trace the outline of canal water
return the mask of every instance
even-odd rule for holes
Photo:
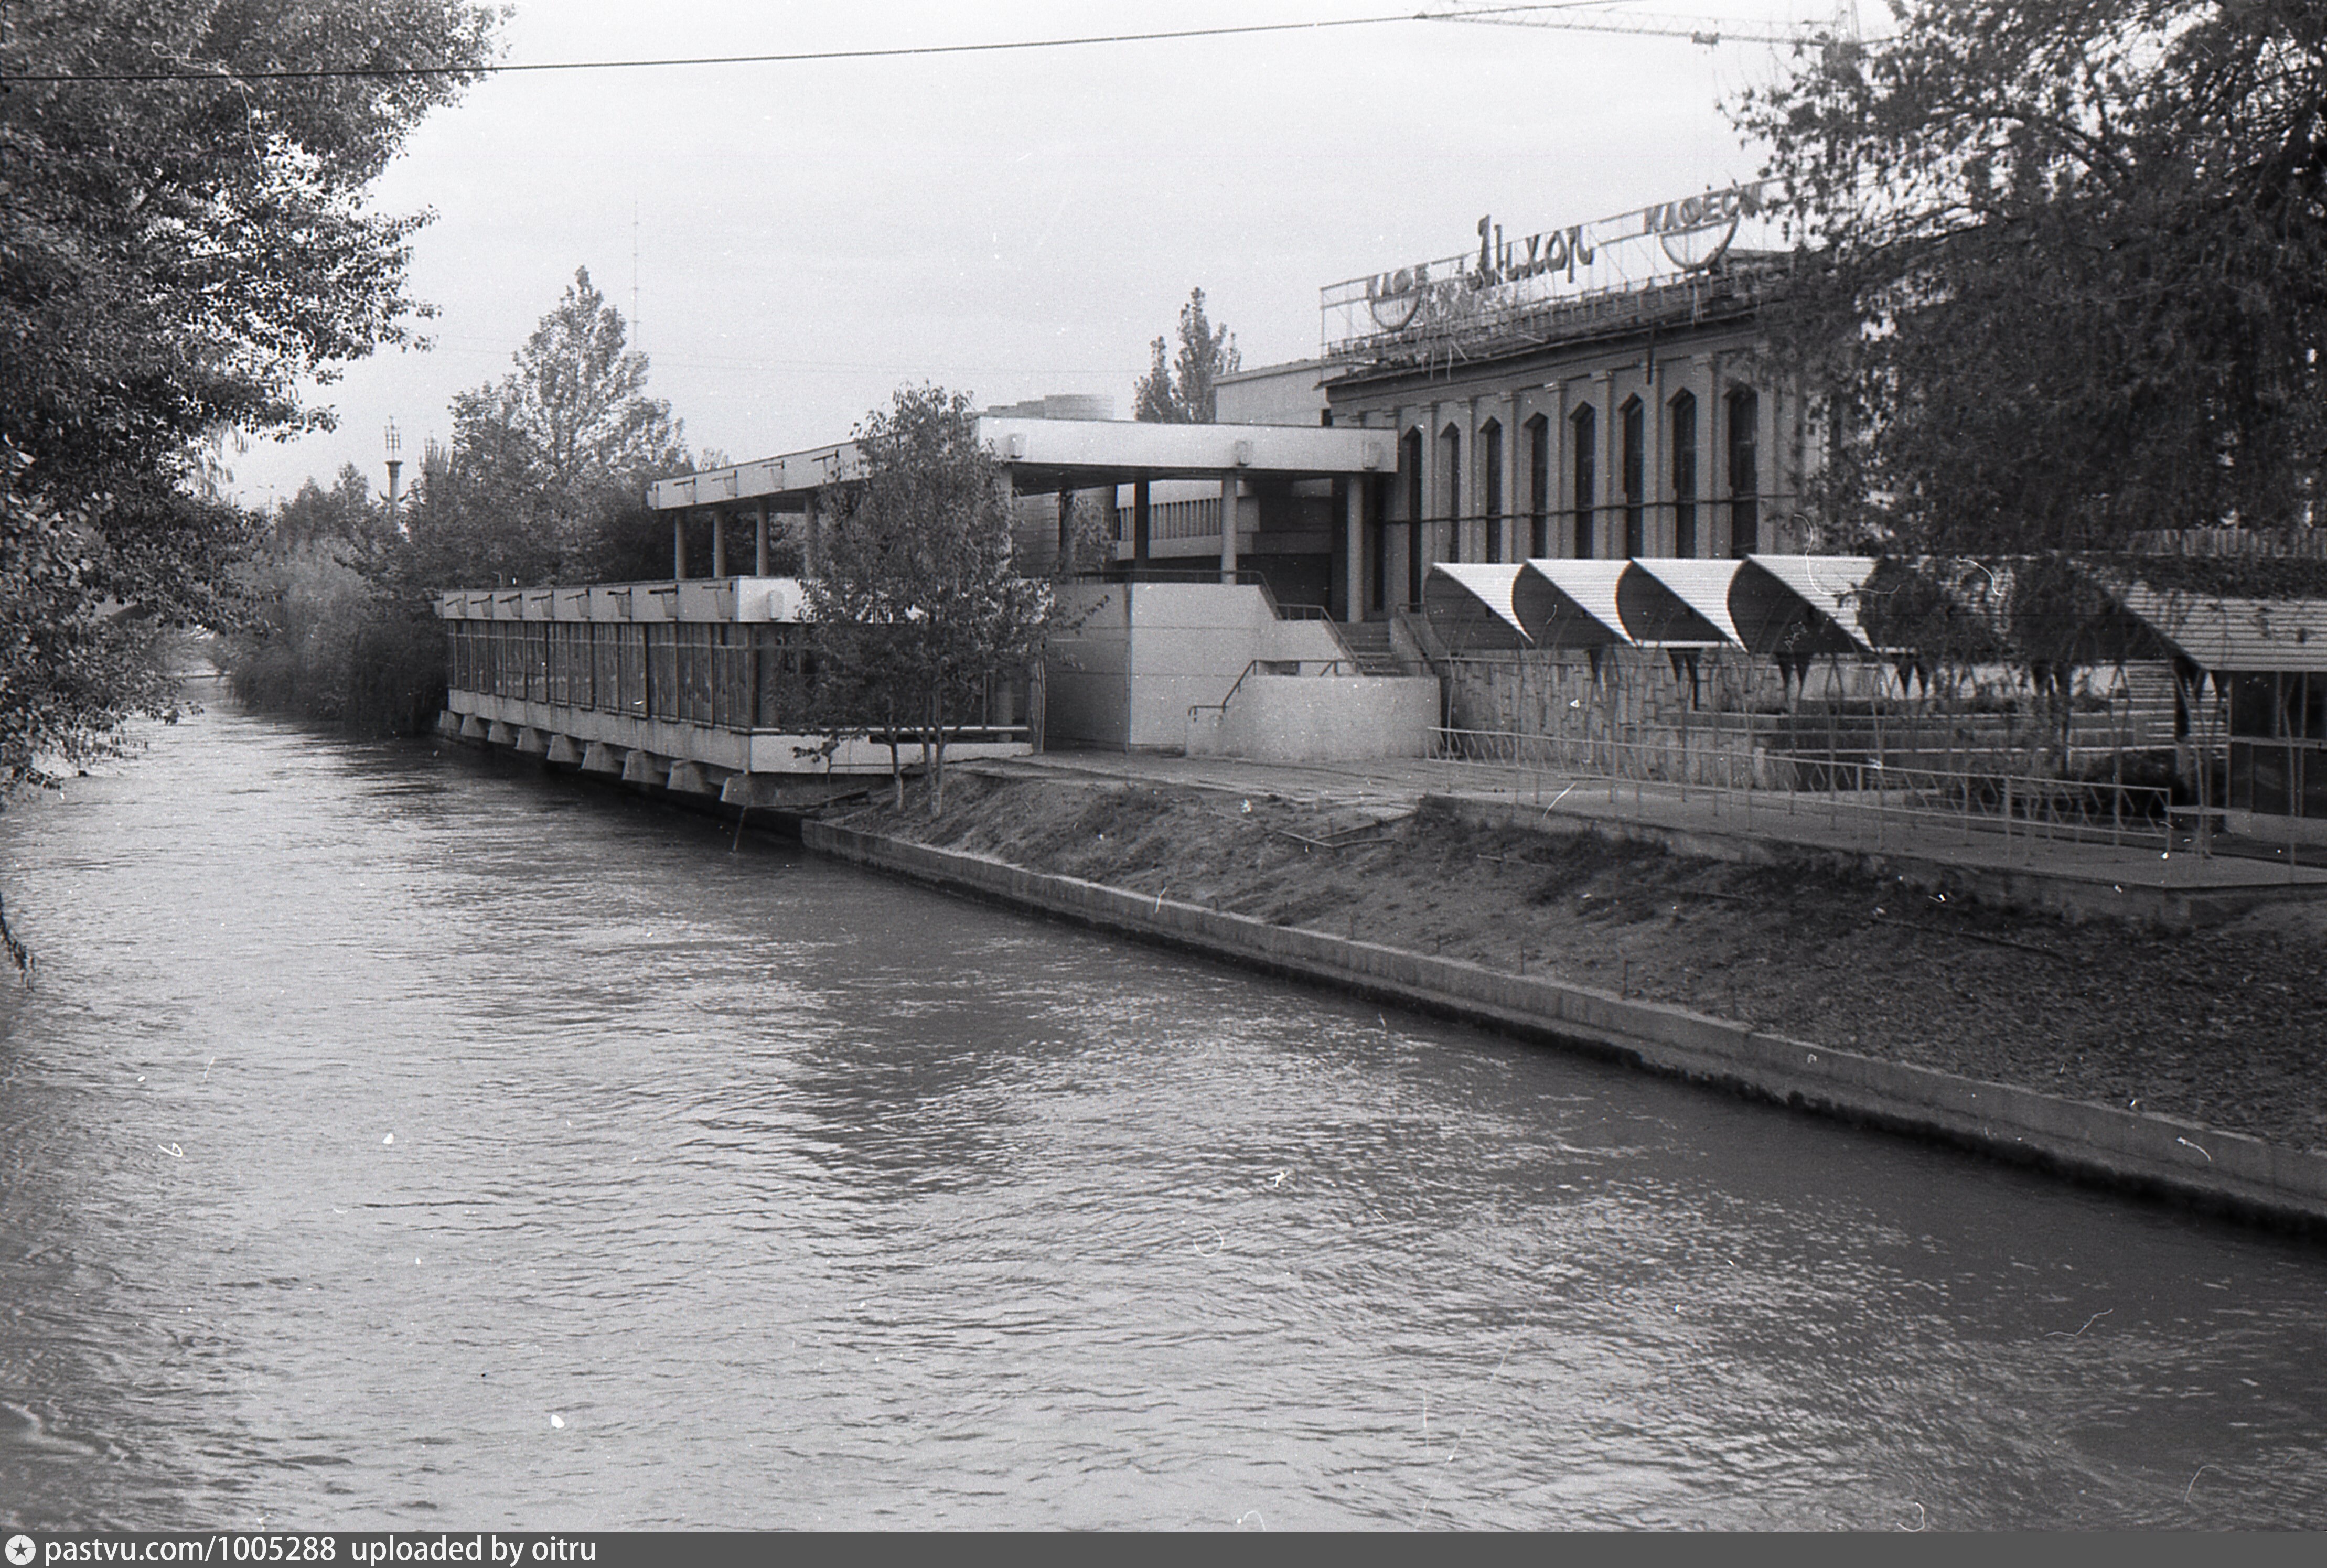
[[[0,1520],[26,1526],[513,1527],[2105,1527],[2327,1526],[2327,1251],[939,896],[622,796],[417,745],[349,745],[219,707],[153,736],[140,761],[0,816],[0,888],[40,966],[0,1007]]]

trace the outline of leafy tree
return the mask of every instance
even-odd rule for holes
[[[229,675],[236,696],[254,706],[365,728],[395,729],[358,698],[369,677],[366,663],[379,617],[372,586],[359,567],[394,545],[397,529],[384,504],[372,496],[365,475],[352,464],[344,464],[330,491],[308,479],[294,498],[278,505],[264,546],[241,573],[255,606],[248,627],[230,643]]]
[[[385,538],[394,532],[384,505],[373,499],[367,476],[354,463],[343,463],[331,490],[325,491],[311,476],[291,500],[279,503],[269,527],[271,547],[278,553],[316,546],[359,546]]]
[[[1004,467],[977,438],[975,412],[967,396],[928,387],[900,389],[890,408],[867,415],[855,432],[863,473],[829,492],[819,569],[803,586],[816,626],[825,722],[835,733],[882,723],[919,736],[933,781],[932,811],[942,810],[945,733],[978,707],[990,679],[1015,677],[1030,668],[1061,615],[1057,580],[1024,577],[1014,561],[1011,496]],[[1070,550],[1058,570],[1071,570]]]
[[[627,512],[643,512],[643,490],[649,479],[687,471],[683,430],[667,402],[647,397],[648,358],[627,349],[624,320],[591,282],[586,268],[577,268],[573,283],[514,358],[514,369],[499,383],[458,395],[453,403],[453,440],[444,471],[431,477],[426,502],[431,524],[452,521],[444,512],[465,513],[459,520],[505,533],[494,564],[523,580],[594,577],[608,562],[610,537]]]
[[[397,527],[371,499],[360,472],[346,468],[332,492],[309,482],[275,519],[276,545],[255,579],[266,606],[257,635],[241,642],[234,671],[237,690],[257,705],[375,732],[424,729],[443,702],[444,649],[434,595],[444,587],[659,575],[668,556],[668,526],[646,511],[643,490],[649,479],[688,467],[680,429],[667,403],[646,396],[647,359],[625,349],[625,322],[580,270],[517,354],[509,376],[454,397],[451,446],[430,444]]]
[[[304,405],[296,389],[383,344],[408,341],[407,319],[425,313],[403,293],[408,235],[425,219],[369,211],[364,191],[425,113],[451,99],[489,59],[496,13],[453,0],[26,0],[12,6],[0,50],[0,163],[7,170],[0,227],[0,477],[5,482],[5,542],[0,542],[0,803],[50,755],[73,763],[112,748],[130,714],[171,715],[173,688],[151,657],[160,628],[235,625],[247,612],[231,572],[257,536],[257,518],[201,492],[201,441],[223,430],[285,433],[329,425],[330,411]],[[266,73],[323,68],[383,71],[425,65],[444,73],[266,79]]]
[[[1216,416],[1216,382],[1239,368],[1240,357],[1232,335],[1225,327],[1213,329],[1207,315],[1203,290],[1195,287],[1180,313],[1177,356],[1167,363],[1167,341],[1160,336],[1152,341],[1152,368],[1135,387],[1135,418],[1140,421],[1167,423],[1212,423]]]
[[[556,307],[543,317],[500,381],[454,397],[452,443],[428,448],[397,534],[362,552],[353,562],[376,590],[349,668],[345,716],[367,728],[424,728],[442,701],[444,650],[434,596],[440,588],[633,578],[663,574],[669,533],[644,507],[648,481],[690,469],[681,428],[666,402],[647,396],[648,359],[627,349],[624,320],[579,268]]]
[[[285,433],[329,425],[330,411],[304,406],[295,388],[383,344],[407,341],[407,318],[424,313],[403,293],[407,237],[425,219],[369,211],[363,193],[425,113],[452,99],[489,58],[498,13],[461,0],[17,0],[0,36],[0,167],[5,170],[0,222],[0,807],[51,757],[71,765],[116,750],[130,715],[175,717],[174,689],[156,654],[167,628],[237,625],[246,613],[231,574],[257,536],[257,518],[203,492],[202,443],[224,431]],[[23,968],[30,958],[0,920],[5,950]],[[348,69],[350,75],[283,79],[274,72]]]
[[[1766,141],[1802,251],[1790,289],[1763,317],[1776,359],[1834,398],[1830,460],[1818,484],[1828,522],[1913,553],[2117,547],[2145,528],[2227,523],[2280,525],[2314,520],[2327,434],[2327,14],[2313,0],[1896,0],[1897,38],[1808,56],[1791,78],[1744,99],[1740,124]]]

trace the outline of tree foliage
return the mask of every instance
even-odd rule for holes
[[[201,491],[201,442],[223,429],[284,434],[329,425],[330,411],[304,403],[300,389],[382,345],[409,341],[409,319],[425,313],[404,292],[408,236],[425,218],[370,211],[364,191],[427,110],[451,100],[490,56],[496,13],[456,0],[26,0],[11,7],[0,56],[9,80],[0,98],[0,479],[5,479],[5,537],[0,568],[0,798],[49,754],[71,761],[105,751],[131,714],[169,714],[172,689],[150,655],[158,628],[238,625],[248,614],[232,570],[257,537],[257,519]],[[316,69],[389,70],[449,66],[449,73],[260,79],[261,73]]]
[[[1135,387],[1135,418],[1139,421],[1167,423],[1212,423],[1216,416],[1216,382],[1238,369],[1241,359],[1231,332],[1224,327],[1214,328],[1208,318],[1203,290],[1193,288],[1179,316],[1177,355],[1167,361],[1167,341],[1160,336],[1151,342],[1152,366]]]
[[[862,458],[862,475],[829,490],[818,570],[804,583],[821,658],[821,700],[831,729],[862,731],[872,719],[919,736],[935,779],[933,808],[942,808],[945,733],[979,708],[990,681],[1020,677],[1033,667],[1061,611],[1056,580],[1023,576],[1014,559],[1008,480],[1003,465],[976,437],[976,415],[967,396],[926,387],[899,390],[891,407],[868,415],[854,434]],[[1071,551],[1059,569],[1071,569]]]
[[[256,636],[243,639],[235,667],[236,688],[259,705],[371,731],[405,732],[426,726],[442,703],[444,659],[434,595],[441,588],[632,578],[662,574],[669,533],[643,503],[649,480],[689,467],[680,426],[665,402],[647,396],[648,360],[627,349],[624,321],[581,270],[519,351],[507,378],[453,398],[452,445],[429,444],[408,501],[392,522],[351,468],[329,492],[311,482],[277,513],[274,543],[256,577],[265,607]]]
[[[2313,0],[1898,0],[1896,39],[1808,56],[1790,79],[1745,98],[1740,124],[1767,142],[1803,252],[1790,292],[1764,313],[1773,354],[1807,386],[1828,390],[1834,415],[1819,499],[1840,534],[1919,551],[2008,551],[2117,547],[2138,530],[2229,522],[2279,525],[2313,519],[2327,444],[2327,16]]]
[[[639,575],[641,564],[661,565],[668,532],[647,514],[643,493],[650,480],[690,470],[682,428],[667,402],[648,396],[649,359],[627,348],[623,317],[593,285],[584,266],[513,358],[513,369],[501,380],[456,396],[452,406],[453,441],[426,458],[406,522],[407,537],[382,574],[396,593],[414,603],[441,587],[588,581]]]
[[[456,396],[452,406],[453,438],[445,463],[424,476],[426,490],[415,526],[499,536],[481,565],[521,581],[585,580],[603,575],[621,549],[610,537],[626,514],[642,511],[647,481],[687,469],[682,430],[668,402],[648,397],[649,359],[628,348],[623,317],[593,285],[584,266],[513,359],[513,369],[499,382]]]

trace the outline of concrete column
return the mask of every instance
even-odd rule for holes
[[[1364,530],[1363,522],[1365,480],[1360,475],[1350,475],[1343,483],[1344,583],[1345,620],[1354,622],[1364,619],[1365,596]]]
[[[1696,355],[1689,361],[1688,384],[1697,401],[1696,493],[1698,555],[1720,559],[1727,554],[1725,536],[1716,537],[1716,508],[1711,503],[1715,491],[1715,428],[1718,416],[1718,385],[1711,355]]]
[[[1441,477],[1444,410],[1441,405],[1425,405],[1422,421],[1421,471],[1423,479],[1423,519],[1415,530],[1415,545],[1421,564],[1419,576],[1426,582],[1430,565],[1444,555],[1438,537],[1446,510],[1445,487]]]
[[[686,509],[679,509],[673,511],[673,575],[675,580],[684,580],[687,576]]]
[[[1601,393],[1595,425],[1597,452],[1595,455],[1595,555],[1603,559],[1623,559],[1625,544],[1621,491],[1620,418],[1615,397],[1617,371],[1612,368],[1598,376]]]
[[[1152,521],[1151,481],[1143,478],[1134,481],[1133,524],[1133,558],[1135,562],[1145,562],[1150,558]]]
[[[770,574],[769,548],[769,506],[762,500],[756,509],[755,520],[755,534],[754,574],[762,578]]]
[[[1479,443],[1480,421],[1478,398],[1474,397],[1461,404],[1461,433],[1454,456],[1459,510],[1464,518],[1457,524],[1459,537],[1457,551],[1462,560],[1475,563],[1484,561],[1484,522],[1469,520],[1484,517],[1484,487]]]
[[[1651,555],[1672,555],[1675,552],[1675,531],[1669,470],[1665,395],[1666,376],[1663,363],[1650,359],[1642,390],[1645,451],[1643,454],[1646,548]]]
[[[712,535],[712,576],[715,579],[725,578],[726,573],[724,527],[725,513],[724,509],[715,507],[711,509]]]
[[[1769,472],[1771,509],[1784,516],[1788,549],[1806,549],[1809,543],[1803,540],[1794,516],[1801,508],[1801,397],[1794,397],[1789,389],[1771,383],[1768,395],[1774,406],[1770,415],[1785,432],[1785,450]]]
[[[1525,437],[1521,420],[1519,394],[1515,390],[1500,397],[1492,415],[1501,430],[1497,481],[1500,494],[1501,559],[1507,563],[1525,560],[1528,553],[1526,504],[1518,475]]]
[[[1794,520],[1786,507],[1778,506],[1778,475],[1785,457],[1778,450],[1778,388],[1759,386],[1753,390],[1762,394],[1753,402],[1762,427],[1754,431],[1754,491],[1762,499],[1762,549],[1785,555],[1802,548],[1794,533]]]
[[[804,517],[804,572],[814,576],[821,568],[821,518],[818,497],[812,492],[806,499]]]
[[[1551,411],[1551,505],[1556,518],[1547,544],[1552,556],[1571,557],[1575,551],[1575,537],[1573,478],[1574,471],[1572,412],[1567,379],[1562,378],[1556,387],[1556,404]]]
[[[1223,474],[1220,483],[1221,505],[1220,581],[1226,584],[1237,582],[1238,555],[1237,506],[1239,481],[1235,473]]]
[[[1704,455],[1700,473],[1701,527],[1706,537],[1708,552],[1716,558],[1732,557],[1734,538],[1727,490],[1727,442],[1728,415],[1722,355],[1715,351],[1705,356],[1706,400],[1703,406]]]

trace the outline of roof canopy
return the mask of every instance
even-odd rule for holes
[[[1677,558],[1635,558],[1618,583],[1618,600],[1627,629],[1638,642],[1660,646],[1705,647],[1740,644],[1727,599],[1741,564],[1734,560]]]
[[[1626,560],[1532,558],[1525,564],[1525,576],[1551,589],[1548,599],[1531,594],[1514,600],[1527,606],[1526,630],[1539,646],[1559,648],[1592,648],[1634,641],[1618,608],[1618,583],[1631,565]]]
[[[2231,673],[2288,671],[2327,673],[2327,601],[2313,599],[2261,600],[2162,592],[2139,583],[2111,586],[2109,592],[2126,611],[2204,670]]]
[[[1395,471],[1394,434],[1386,430],[1248,425],[1168,425],[1112,420],[1070,420],[983,415],[975,422],[977,437],[1009,470],[1014,490],[1032,494],[1149,480],[1268,475],[1289,479]],[[762,500],[779,510],[799,510],[818,489],[862,475],[864,460],[853,441],[653,482],[647,501],[656,510]]]
[[[1875,566],[1870,556],[1753,556],[1743,560],[1647,556],[1627,560],[1537,558],[1520,564],[1436,564],[1425,585],[1425,611],[1449,646],[1486,649],[1601,647],[1619,643],[1674,648],[1740,647],[1752,653],[1789,657],[1874,652],[1859,617],[1856,598]]]
[[[1451,648],[1504,649],[1531,647],[1535,644],[1514,602],[1515,590],[1526,571],[1522,564],[1459,564],[1435,563],[1424,584],[1424,610],[1432,627]]]
[[[1748,557],[1730,587],[1730,607],[1740,642],[1751,652],[1796,657],[1872,652],[1874,649],[1859,619],[1857,595],[1875,570],[1873,557],[1754,555]]]

